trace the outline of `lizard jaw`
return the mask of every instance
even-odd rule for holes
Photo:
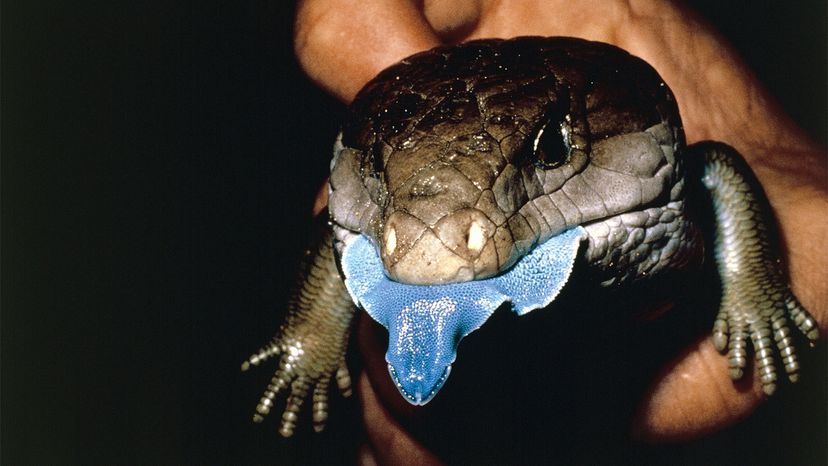
[[[381,261],[371,241],[362,234],[346,245],[341,255],[341,264],[346,286],[354,302],[360,306],[375,320],[389,330],[389,343],[386,355],[390,375],[403,396],[410,404],[425,405],[442,387],[449,374],[461,339],[481,326],[501,304],[509,300],[514,311],[519,315],[547,306],[557,295],[566,283],[571,273],[580,244],[586,233],[582,227],[577,227],[551,238],[531,252],[506,273],[492,278],[444,285],[409,285],[390,280],[384,273]]]

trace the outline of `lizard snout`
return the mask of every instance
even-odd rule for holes
[[[392,213],[385,224],[380,243],[380,252],[386,272],[393,280],[410,284],[442,284],[464,282],[492,276],[498,272],[498,261],[494,239],[496,227],[485,215],[476,209],[465,208],[444,216],[433,227],[400,210]]]

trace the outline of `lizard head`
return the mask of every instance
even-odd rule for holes
[[[406,399],[419,405],[431,398],[448,375],[460,339],[483,323],[494,310],[491,305],[510,301],[518,313],[548,305],[571,271],[579,241],[588,236],[590,261],[602,253],[611,267],[620,263],[614,254],[623,248],[593,241],[593,232],[604,227],[610,239],[625,233],[623,220],[615,230],[605,226],[608,220],[673,200],[681,191],[681,172],[674,153],[683,141],[676,105],[668,88],[649,65],[613,46],[566,38],[521,38],[509,40],[485,40],[436,49],[410,57],[382,72],[362,89],[351,106],[332,165],[329,210],[335,226],[360,234],[370,242],[372,252],[353,256],[348,267],[357,271],[376,256],[380,282],[414,286],[409,299],[399,300],[387,285],[349,286],[353,298],[391,333],[387,358],[395,382]],[[461,306],[466,288],[501,278],[516,284],[508,289],[493,284],[498,298]],[[546,289],[542,280],[521,283],[510,274],[527,263],[530,269],[555,268],[552,288]],[[550,257],[538,263],[528,259],[537,249],[551,241],[566,250],[558,264]],[[527,308],[518,308],[516,295],[531,287],[546,290]],[[584,233],[563,239],[573,228]],[[472,295],[486,295],[482,288],[473,288]]]
[[[571,39],[524,38],[508,41],[478,41],[415,55],[381,73],[362,90],[350,108],[350,116],[343,128],[342,149],[332,167],[330,212],[336,224],[371,237],[380,255],[386,274],[393,280],[413,284],[440,284],[464,282],[494,276],[508,269],[539,243],[567,229],[639,208],[666,194],[675,179],[673,152],[676,135],[669,120],[677,114],[668,89],[649,66],[614,47]]]

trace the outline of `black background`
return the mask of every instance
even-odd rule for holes
[[[324,177],[342,108],[307,82],[295,64],[290,43],[291,7],[275,0],[227,2],[208,0],[199,2],[5,2],[2,6],[2,329],[1,450],[3,464],[212,464],[349,462],[352,441],[360,436],[353,425],[353,404],[344,403],[326,434],[285,441],[277,436],[275,424],[253,425],[249,420],[267,373],[240,374],[239,363],[273,333],[298,253],[310,230],[309,210],[314,193]],[[692,2],[731,40],[795,119],[821,142],[826,138],[826,2]],[[807,357],[803,388],[784,392],[741,426],[688,445],[636,448],[634,463],[759,463],[827,464],[825,344]]]

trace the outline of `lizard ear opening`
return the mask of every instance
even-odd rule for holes
[[[569,121],[569,115],[558,116],[553,112],[549,112],[552,114],[546,118],[544,123],[537,132],[531,146],[533,164],[542,169],[551,169],[559,167],[563,165],[569,161],[572,149],[571,144],[571,129]]]

